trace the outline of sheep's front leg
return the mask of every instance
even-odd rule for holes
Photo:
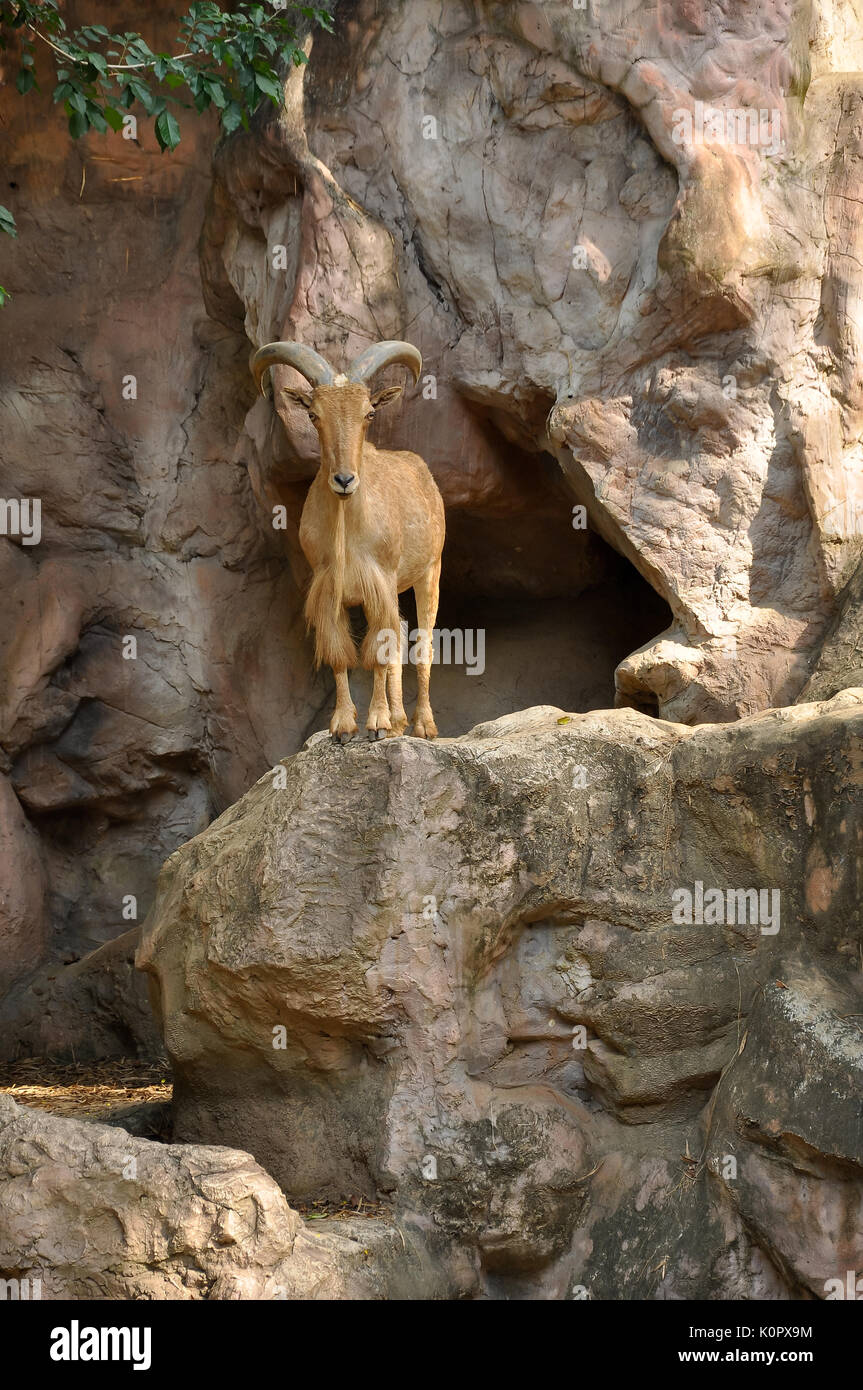
[[[387,674],[387,688],[392,728],[390,732],[393,737],[403,734],[408,722],[403,703],[402,682],[402,667],[401,654],[397,659],[390,663]]]
[[[374,680],[372,696],[369,708],[366,726],[370,740],[383,739],[392,728],[386,689],[387,665],[376,663],[374,667]]]
[[[434,719],[429,698],[430,671],[433,653],[433,632],[437,614],[441,563],[439,558],[414,587],[420,636],[420,648],[417,663],[417,702],[414,718],[413,733],[415,737],[432,739],[437,737],[438,732]]]
[[[347,669],[334,670],[337,696],[336,707],[329,726],[330,733],[342,743],[348,742],[350,738],[358,733],[357,710],[351,698]]]
[[[396,576],[372,568],[366,576],[369,587],[369,596],[364,605],[368,627],[362,650],[362,658],[365,666],[373,670],[374,676],[373,690],[366,724],[369,740],[381,739],[394,730],[387,693],[387,676],[395,660],[399,658],[401,636]]]

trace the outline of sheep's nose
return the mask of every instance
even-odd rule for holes
[[[351,484],[353,483],[355,474],[349,474],[341,473],[334,475],[334,480],[339,487],[343,490],[346,491]]]

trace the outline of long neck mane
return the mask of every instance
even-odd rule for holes
[[[338,619],[343,603],[346,560],[346,525],[345,510],[346,502],[333,498],[335,505],[335,515],[332,535],[333,539],[332,564],[332,588],[333,618]]]

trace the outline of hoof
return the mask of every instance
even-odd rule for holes
[[[369,741],[378,741],[384,739],[387,735],[388,731],[384,729],[368,729],[367,734]]]
[[[353,739],[354,735],[348,732],[342,732],[340,733],[334,733],[332,736],[334,741],[342,745],[348,744]]]

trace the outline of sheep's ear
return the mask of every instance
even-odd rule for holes
[[[307,411],[310,409],[312,402],[312,392],[304,388],[283,388],[281,392],[282,397],[288,399]]]
[[[402,395],[403,389],[403,384],[385,387],[373,394],[370,399],[372,407],[376,409],[379,406],[398,399]]]

